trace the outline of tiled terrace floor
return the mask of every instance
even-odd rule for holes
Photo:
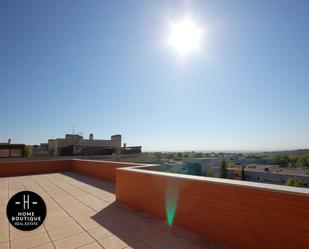
[[[115,202],[114,183],[100,180],[71,172],[61,173],[25,176],[4,178],[0,178],[0,249],[24,249],[28,248],[43,249],[59,248],[68,249],[72,248],[89,249],[103,248],[108,249],[128,248],[145,249],[173,249],[224,248],[216,244],[196,235],[177,227],[168,227],[163,222],[148,215],[134,210]],[[45,222],[36,230],[29,232],[24,232],[17,230],[9,224],[6,215],[6,205],[9,197],[22,190],[30,190],[36,192],[45,200],[47,207],[47,216]]]

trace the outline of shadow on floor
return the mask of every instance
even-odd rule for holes
[[[101,225],[101,229],[102,233],[103,235],[105,230],[105,238],[100,239],[104,248],[117,248],[113,246],[122,241],[130,247],[128,248],[141,249],[183,249],[187,248],[193,249],[208,248],[217,249],[221,246],[191,232],[176,226],[169,226],[164,222],[149,215],[132,209],[125,205],[118,202],[114,202],[108,206],[93,216],[91,218]]]
[[[68,172],[64,172],[60,173],[62,174],[69,177],[91,186],[95,187],[108,192],[115,194],[115,183],[110,181],[105,180],[103,181],[99,179],[85,175],[80,174],[70,171]]]

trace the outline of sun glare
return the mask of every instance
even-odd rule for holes
[[[168,43],[171,47],[175,49],[180,56],[184,56],[191,52],[199,50],[200,46],[200,40],[202,32],[201,28],[194,23],[190,18],[187,18],[182,21],[176,23],[172,23],[170,26],[170,34],[168,39]]]

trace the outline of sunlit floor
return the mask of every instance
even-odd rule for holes
[[[185,249],[212,248],[223,249],[224,247],[178,227],[169,227],[162,221],[140,212],[134,210],[122,204],[115,202],[114,183],[100,180],[71,172],[61,173],[0,178],[0,249],[34,248],[39,249],[61,248],[68,249],[72,248],[91,249],[101,248],[110,249],[126,248],[149,249]],[[36,192],[45,200],[47,207],[47,216],[45,222],[36,230],[29,232],[22,232],[9,225],[6,215],[6,205],[9,197],[22,190],[30,190]]]

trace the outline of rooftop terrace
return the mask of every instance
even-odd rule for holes
[[[107,249],[130,248],[139,248],[143,249],[158,248],[219,248],[219,245],[178,227],[169,228],[163,222],[144,213],[137,211],[119,203],[115,203],[115,186],[113,182],[100,180],[73,172],[47,174],[0,178],[1,197],[1,217],[0,248],[22,249],[29,248],[43,249],[56,248],[68,249],[73,248],[103,248]],[[47,206],[47,216],[43,225],[34,231],[26,232],[17,230],[8,223],[4,210],[8,199],[15,193],[24,190],[36,191],[45,201]]]
[[[174,249],[222,248],[249,249],[288,249],[292,248],[308,249],[309,241],[309,192],[305,189],[268,185],[202,177],[180,175],[144,170],[145,165],[85,160],[51,160],[45,161],[0,162],[0,249],[31,248],[66,248],[99,248]],[[18,191],[29,190],[36,192],[45,200],[47,207],[47,217],[42,226],[32,232],[22,232],[9,225],[5,212],[7,200]]]

